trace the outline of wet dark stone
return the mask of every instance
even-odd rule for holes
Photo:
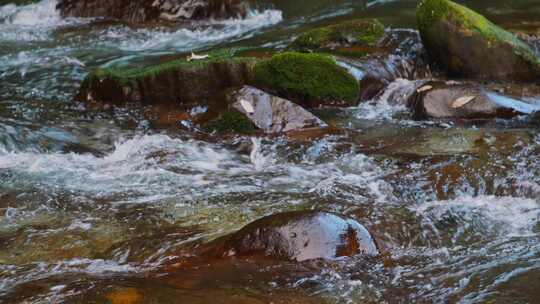
[[[229,97],[232,107],[244,115],[259,129],[267,133],[276,133],[293,131],[310,128],[323,127],[327,126],[324,122],[300,106],[288,100],[274,96],[256,88],[249,86],[244,87],[231,93]],[[253,110],[253,112],[248,112],[248,110]],[[246,109],[246,106],[251,108]]]
[[[83,82],[75,99],[90,104],[111,104],[122,105],[128,103],[139,102],[145,105],[155,105],[162,104],[175,105],[182,104],[205,105],[208,100],[229,88],[243,85],[250,82],[254,60],[247,58],[234,59],[212,54],[209,60],[190,62],[180,59],[145,68],[121,69],[110,68],[106,69],[99,69],[95,72],[90,74]]]
[[[378,44],[381,51],[377,53],[361,58],[352,59],[348,58],[339,58],[343,61],[352,66],[357,68],[365,73],[364,77],[360,81],[361,94],[359,101],[364,102],[372,99],[383,92],[388,85],[398,79],[406,79],[410,80],[435,78],[429,64],[428,58],[419,36],[418,32],[410,30],[388,30],[383,38]]]
[[[436,118],[460,118],[467,119],[500,118],[507,118],[522,114],[530,114],[540,109],[540,105],[529,103],[516,99],[491,92],[476,84],[435,82],[429,82],[417,89],[415,93],[409,99],[408,104],[412,108],[415,119]],[[459,105],[460,100],[473,99],[464,104]]]
[[[361,93],[360,98],[360,102],[367,101],[373,99],[377,95],[384,90],[384,89],[388,84],[388,80],[370,74],[366,76],[360,80]]]
[[[423,0],[418,2],[417,20],[423,43],[432,59],[452,76],[478,79],[499,80],[534,81],[540,79],[540,60],[530,46],[511,33],[497,26],[479,14],[467,8],[449,0]]]
[[[197,20],[213,18],[218,19],[245,16],[246,12],[246,6],[239,0],[129,0],[117,0],[113,1],[99,0],[60,0],[57,5],[57,8],[64,17],[101,17],[136,23],[147,22],[162,20],[170,21]]]
[[[355,220],[331,213],[312,211],[298,211],[273,215],[258,220],[246,226],[237,232],[217,240],[206,249],[209,254],[223,257],[232,256],[262,256],[285,260],[301,261],[317,259],[332,259],[338,257],[353,256],[357,255],[376,256],[379,252],[373,238],[367,230]]]

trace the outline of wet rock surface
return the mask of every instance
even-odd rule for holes
[[[367,230],[355,220],[330,213],[311,211],[300,211],[273,215],[258,220],[246,226],[237,232],[216,241],[210,247],[209,254],[225,257],[230,256],[264,256],[272,258],[299,261],[318,259],[332,259],[339,257],[360,255],[371,256],[378,256],[378,249],[373,239]]]
[[[380,93],[391,83],[397,80],[402,79],[413,80],[434,78],[437,74],[432,71],[429,65],[429,60],[421,41],[419,34],[415,31],[399,29],[389,29],[378,43],[380,51],[361,58],[349,58],[339,57],[341,61],[345,62],[351,66],[356,68],[363,73],[360,82],[360,102],[368,101]]]
[[[294,131],[309,128],[324,127],[328,126],[321,120],[308,111],[290,101],[269,94],[265,92],[250,86],[244,86],[244,87],[230,94],[229,98],[233,108],[244,114],[247,118],[251,120],[256,127],[262,130],[266,133],[276,133]]]
[[[131,25],[106,18],[92,19],[62,18],[55,9],[56,0],[41,0],[32,5],[0,7],[0,243],[0,302],[5,303],[373,303],[536,302],[539,254],[540,142],[540,117],[535,112],[540,101],[539,83],[497,81],[459,81],[430,63],[414,22],[416,1],[285,0],[253,1],[261,11],[250,10],[246,18],[193,22],[159,22],[164,16]],[[282,57],[290,41],[304,30],[375,16],[389,25],[382,39],[370,47],[347,38],[347,34],[324,46],[320,54],[303,53],[309,60]],[[538,35],[538,10],[534,1],[476,1],[462,1],[504,27]],[[308,112],[330,125],[326,128],[310,128],[274,133],[274,128],[286,129],[298,118],[282,114],[283,107],[301,117]],[[432,101],[431,110],[453,117],[425,117],[415,121],[407,104],[411,95]],[[272,85],[254,82],[256,66],[275,57],[280,61],[269,68]],[[253,85],[251,99],[230,101],[225,93],[241,90]],[[69,103],[87,73],[80,97],[91,106]],[[258,110],[257,94],[266,95],[260,121],[253,118]],[[361,82],[360,89],[345,84],[343,71]],[[243,49],[231,55],[215,55],[230,46]],[[307,211],[282,214],[292,210],[323,210],[334,213]],[[372,235],[359,227],[352,219],[358,219]],[[520,37],[534,48],[534,38]],[[331,65],[316,66],[323,57]],[[366,253],[373,247],[375,258]],[[174,7],[165,13],[176,15]]]
[[[168,104],[193,104],[198,105],[207,104],[210,99],[225,89],[236,86],[240,86],[250,82],[252,78],[252,71],[255,61],[251,58],[234,58],[234,51],[221,51],[210,54],[208,58],[203,60],[190,62],[185,59],[179,59],[143,68],[121,69],[111,68],[99,69],[87,77],[83,83],[76,98],[87,103],[102,103],[121,104],[139,102],[145,105]]]
[[[157,0],[153,1],[139,0],[124,0],[114,1],[92,0],[62,0],[57,4],[57,8],[64,17],[101,17],[115,19],[128,22],[138,23],[162,20],[171,21],[196,20],[213,18],[217,19],[246,16],[246,7],[238,0]]]
[[[452,118],[475,119],[485,119],[497,117],[502,118],[506,118],[521,114],[530,114],[540,109],[540,105],[528,103],[515,99],[496,94],[485,89],[479,85],[448,82],[428,82],[417,89],[415,93],[411,96],[408,102],[413,111],[413,115],[416,119],[431,118]]]
[[[463,6],[448,0],[423,0],[418,3],[417,18],[422,40],[430,56],[452,76],[456,76],[483,79],[502,79],[526,81],[538,80],[540,76],[540,61],[531,47],[511,33],[497,26],[481,15]]]
[[[344,56],[361,57],[371,53],[377,51],[377,43],[381,40],[384,35],[385,30],[384,25],[375,19],[358,19],[314,29],[300,35],[288,48],[292,50],[307,52],[315,51],[330,52]]]

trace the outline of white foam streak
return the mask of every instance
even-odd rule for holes
[[[266,191],[311,192],[323,195],[334,193],[343,185],[381,200],[388,193],[387,185],[380,178],[386,173],[367,156],[360,154],[345,155],[329,162],[316,163],[312,160],[306,160],[297,164],[279,158],[275,150],[277,144],[263,144],[257,138],[253,142],[253,149],[249,158],[220,146],[196,141],[185,141],[162,135],[145,135],[118,143],[112,152],[104,157],[99,157],[89,154],[71,154],[9,153],[0,155],[0,170],[12,172],[10,179],[5,181],[15,187],[39,187],[104,198],[122,194],[123,199],[122,203],[130,202],[134,203],[151,202],[180,195],[193,196],[209,196],[241,191],[248,192],[264,190]]]
[[[259,11],[255,10],[250,12],[246,18],[242,19],[232,19],[217,21],[215,20],[203,23],[198,23],[196,29],[189,29],[183,28],[176,31],[148,29],[133,31],[125,27],[108,30],[105,34],[105,37],[113,40],[121,38],[119,49],[127,51],[168,50],[185,51],[209,45],[236,37],[244,37],[256,30],[277,24],[283,20],[282,12],[277,10],[271,10]]]
[[[360,119],[373,120],[391,120],[395,114],[407,111],[407,107],[406,103],[408,96],[410,96],[418,86],[420,82],[400,78],[390,83],[380,95],[376,96],[373,100],[363,103],[358,106],[358,112],[355,116]]]
[[[437,201],[423,204],[414,208],[417,213],[425,218],[426,221],[431,221],[435,222],[442,221],[446,218],[451,217],[459,222],[462,229],[455,233],[463,233],[463,229],[472,229],[477,233],[488,232],[500,234],[507,237],[516,236],[526,236],[535,235],[534,230],[540,217],[540,203],[535,200],[531,199],[507,197],[483,196],[473,197],[469,196],[465,196],[454,200],[448,201]]]
[[[46,25],[55,25],[62,21],[60,14],[56,9],[56,0],[44,0],[37,3],[19,7],[9,5],[3,9],[0,9],[0,17],[1,19],[3,11],[8,13],[4,15],[6,25],[7,24],[27,26]]]
[[[21,6],[16,6],[11,4],[0,7],[0,40],[15,41],[39,41],[48,40],[51,33],[54,29],[62,26],[85,23],[84,19],[70,18],[63,19],[56,9],[57,0],[43,0],[37,3]]]

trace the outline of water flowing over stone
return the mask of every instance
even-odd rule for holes
[[[539,298],[540,248],[540,111],[540,84],[534,79],[520,81],[457,79],[429,56],[416,25],[417,1],[401,0],[271,0],[251,1],[247,14],[218,9],[209,17],[206,6],[183,6],[207,1],[128,1],[77,1],[81,3],[100,3],[113,10],[88,18],[65,16],[55,5],[76,1],[38,0],[0,0],[0,303],[8,303],[226,303],[537,303]],[[283,60],[267,76],[280,76],[274,87],[249,84],[268,93],[268,104],[277,99],[300,117],[317,117],[329,126],[266,134],[246,117],[259,110],[254,101],[260,92],[250,88],[253,98],[233,106],[225,93],[242,91],[252,75],[254,64],[284,54],[295,38],[316,29],[374,17],[386,25],[382,38],[365,50],[362,43],[341,34],[320,50],[332,68],[305,73],[309,61]],[[538,0],[501,1],[459,1],[516,34],[538,54],[540,26]],[[447,117],[416,116],[407,103],[410,99],[438,102]],[[219,117],[237,127],[250,127],[246,133],[217,132],[204,128],[204,122]],[[499,53],[463,45],[480,63]],[[336,86],[336,77],[315,77],[336,69],[353,86]],[[346,97],[346,104],[314,99],[334,88],[327,97]],[[497,112],[471,120],[462,115],[487,113],[485,109]],[[73,97],[90,87],[100,93]],[[374,255],[361,253],[361,243],[369,251],[376,245]],[[210,58],[186,62],[192,54]],[[266,128],[273,123],[263,114]],[[322,54],[301,53],[317,59]]]
[[[141,0],[132,1],[132,0],[109,1],[95,0],[60,0],[57,5],[57,8],[64,17],[98,17],[111,18],[129,22],[147,22],[160,20],[175,21],[209,19],[222,19],[246,16],[248,7],[239,0],[155,0],[151,1]]]
[[[360,255],[369,256],[378,255],[378,249],[368,231],[360,224],[354,220],[328,213],[320,212],[292,212],[269,216],[253,222],[230,236],[217,241],[218,250],[212,249],[212,254],[220,254],[224,256],[238,256],[261,255],[273,258],[301,261],[316,259],[333,259],[339,257]]]
[[[424,90],[420,88],[411,96],[408,103],[414,112],[414,116],[419,119],[428,117],[435,118],[467,118],[471,119],[478,118],[507,117],[511,117],[520,114],[530,114],[540,110],[540,104],[526,102],[489,92],[485,89],[478,85],[434,82],[430,82],[425,85],[431,88]]]

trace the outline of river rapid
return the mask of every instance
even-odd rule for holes
[[[181,28],[161,27],[135,27],[92,19],[62,19],[55,10],[56,0],[43,0],[33,5],[0,5],[0,303],[506,303],[536,303],[540,295],[540,123],[526,116],[474,124],[449,122],[415,121],[404,107],[386,101],[409,86],[412,80],[398,79],[376,100],[343,110],[320,110],[319,116],[345,131],[313,140],[284,137],[207,139],[187,130],[154,127],[137,108],[117,108],[99,111],[71,101],[84,77],[98,67],[110,65],[146,66],[165,56],[223,46],[285,47],[297,33],[316,26],[359,17],[376,17],[389,27],[389,34],[401,37],[400,48],[387,68],[406,62],[411,54],[423,51],[415,26],[415,0],[342,1],[331,0],[253,2],[247,18],[202,22]],[[385,258],[351,258],[300,263],[244,260],[163,267],[190,254],[190,248],[234,231],[260,217],[284,211],[316,209],[346,214],[364,224],[385,247]],[[540,34],[540,0],[462,1],[506,28]]]

